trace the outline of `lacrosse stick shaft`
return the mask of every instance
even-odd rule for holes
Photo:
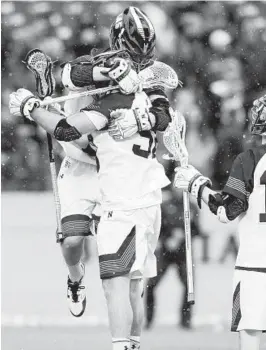
[[[183,193],[183,197],[184,219],[185,240],[186,250],[186,262],[187,282],[187,286],[188,290],[187,295],[187,300],[189,304],[194,304],[195,300],[194,295],[194,290],[193,269],[192,249],[191,236],[190,211],[189,196],[189,192],[185,191]]]
[[[171,115],[173,119],[169,125],[164,133],[164,143],[169,152],[173,154],[175,160],[180,162],[182,167],[186,167],[188,164],[188,153],[187,149],[185,145],[185,139],[186,125],[185,118],[181,114],[176,111],[169,109]],[[189,304],[194,304],[194,296],[193,273],[193,264],[192,253],[191,234],[190,211],[189,195],[188,191],[184,191],[183,194],[184,223],[185,239],[186,262],[187,282],[187,300]]]
[[[104,93],[111,91],[116,90],[120,87],[116,86],[112,86],[110,87],[102,88],[91,90],[81,92],[69,95],[46,100],[40,102],[40,106],[43,107],[56,103],[61,103],[70,100],[86,96],[99,94]]]
[[[51,179],[52,183],[52,187],[54,199],[56,214],[57,233],[56,234],[57,242],[60,242],[63,238],[61,220],[61,207],[60,203],[58,187],[57,182],[57,176],[55,162],[52,137],[48,132],[47,134],[47,138],[48,150],[50,167]]]
[[[55,80],[52,73],[52,62],[50,58],[42,51],[38,49],[32,49],[27,55],[24,62],[29,70],[34,73],[36,81],[36,90],[37,94],[42,101],[44,98],[52,95],[55,88]],[[58,242],[63,238],[61,224],[61,219],[60,215],[61,211],[58,188],[57,183],[57,178],[52,138],[50,134],[47,133],[47,139],[49,159],[50,164],[51,178],[54,198],[56,213],[57,231],[56,236]]]
[[[170,67],[166,65],[161,62],[155,62],[152,66],[147,68],[143,70],[139,73],[141,84],[140,83],[141,90],[155,86],[160,86],[171,89],[175,89],[178,86],[179,82],[178,78],[175,72]],[[117,86],[112,86],[79,92],[73,94],[52,99],[49,101],[43,101],[39,104],[42,107],[55,103],[59,103],[78,98],[86,96],[100,94],[108,92],[115,90],[120,89],[119,85],[115,85]]]
[[[184,221],[185,240],[186,254],[186,262],[187,284],[187,300],[189,304],[195,304],[194,289],[193,266],[192,248],[191,233],[191,225],[190,208],[189,195],[188,191],[183,191],[183,199]],[[185,157],[181,160],[181,166],[187,166],[188,164],[188,159],[189,158]]]

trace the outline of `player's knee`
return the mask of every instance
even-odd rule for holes
[[[127,294],[127,299],[129,295],[129,282],[130,280],[128,275],[124,275],[126,276],[119,276],[114,278],[110,278],[102,279],[102,284],[104,292],[106,299],[112,298],[114,296],[123,295]]]
[[[258,336],[263,332],[261,331],[249,329],[245,329],[240,331],[240,335],[242,335],[244,337],[256,337]]]
[[[113,292],[114,287],[113,284],[113,279],[103,279],[102,282],[102,284],[105,296],[107,300],[109,300]]]
[[[62,246],[67,249],[72,249],[79,248],[83,243],[85,237],[79,236],[73,236],[69,237],[66,237],[62,243]]]
[[[130,297],[131,301],[136,301],[140,299],[143,293],[144,283],[143,284],[143,279],[137,279],[135,280],[131,280],[130,287]]]

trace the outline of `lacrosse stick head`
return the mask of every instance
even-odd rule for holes
[[[38,49],[32,49],[27,55],[24,62],[29,70],[30,70],[34,73],[36,81],[36,89],[38,96],[42,99],[48,96],[52,95],[55,89],[55,80],[52,72],[53,64],[50,57],[48,56],[42,51]]]
[[[146,68],[139,72],[139,77],[141,81],[142,85],[144,89],[156,86],[162,87],[168,89],[175,89],[181,84],[176,73],[171,67],[164,63],[159,61],[155,61],[152,65]]]
[[[166,148],[173,156],[173,159],[180,162],[182,167],[188,165],[188,153],[187,149],[185,145],[185,140],[186,124],[184,116],[178,112],[171,109],[170,108],[170,112],[172,117],[172,122],[168,126],[163,135],[163,141]]]

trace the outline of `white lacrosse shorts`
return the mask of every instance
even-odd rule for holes
[[[113,211],[106,211],[102,213],[96,237],[98,249],[100,270],[100,275],[101,279],[106,279],[129,274],[131,279],[136,279],[144,277],[153,277],[157,275],[157,262],[155,254],[154,254],[160,233],[161,223],[161,210],[160,205],[155,205],[149,207],[124,211],[117,210]]]
[[[90,233],[92,226],[92,218],[95,216],[100,216],[100,198],[101,198],[97,172],[96,166],[91,164],[79,161],[67,156],[62,162],[59,174],[58,175],[58,186],[61,210],[61,215],[62,229],[64,237],[73,236],[86,236]]]
[[[234,270],[234,292],[233,296],[232,319],[231,331],[251,330],[266,331],[266,272],[259,272],[243,270]]]

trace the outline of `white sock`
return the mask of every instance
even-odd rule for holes
[[[84,268],[82,266],[81,262],[79,261],[76,265],[68,266],[69,272],[69,277],[72,282],[80,281],[84,274]]]
[[[130,349],[135,350],[139,350],[140,348],[140,336],[131,335],[130,338]]]
[[[139,350],[140,348],[140,336],[130,336],[130,349],[133,350]]]
[[[112,350],[130,350],[130,340],[125,338],[112,338]]]

